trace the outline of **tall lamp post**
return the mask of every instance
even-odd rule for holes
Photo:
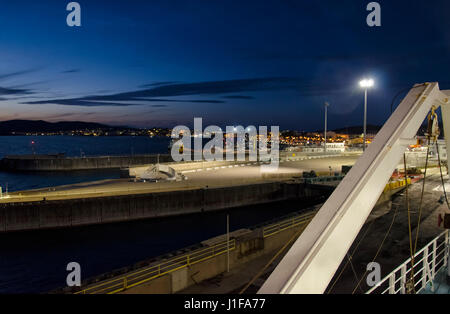
[[[364,89],[365,90],[364,103],[364,128],[363,133],[364,131],[363,140],[363,151],[365,151],[366,145],[366,137],[367,117],[367,99],[368,89],[371,87],[373,87],[374,83],[373,79],[364,79],[360,81],[360,87]]]
[[[325,119],[324,136],[324,153],[326,153],[327,134],[327,109],[329,105],[329,103],[327,102],[324,103],[325,109]]]

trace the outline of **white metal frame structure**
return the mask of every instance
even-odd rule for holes
[[[450,92],[440,91],[438,83],[416,84],[406,96],[366,150],[325,203],[312,221],[290,249],[258,292],[271,294],[278,293],[323,293],[367,218],[393,172],[399,163],[407,146],[415,143],[414,138],[419,128],[433,105],[442,107],[444,130],[446,135],[447,150],[450,146],[450,104],[449,99]]]
[[[427,283],[432,283],[435,278],[436,274],[447,266],[449,252],[448,248],[449,244],[449,231],[446,230],[414,255],[414,265],[413,269],[414,273],[415,291],[418,293],[427,287]],[[411,275],[411,257],[385,277],[376,285],[365,294],[377,293],[384,294],[388,293],[391,294],[406,294],[406,283]],[[434,291],[433,286],[430,290]]]

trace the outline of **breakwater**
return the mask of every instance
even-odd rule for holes
[[[176,191],[88,198],[60,200],[45,200],[32,202],[6,203],[0,205],[0,232],[5,232],[54,228],[62,228],[151,218],[172,216],[266,203],[289,200],[297,200],[326,199],[332,192],[332,187],[289,182],[270,182],[266,183],[216,188],[202,188]]]
[[[140,165],[153,164],[159,162],[164,163],[173,161],[171,156],[167,154],[135,155],[121,156],[104,156],[82,157],[67,157],[61,154],[47,155],[14,155],[6,156],[0,160],[0,169],[4,171],[68,171],[85,170],[108,169],[117,169]]]

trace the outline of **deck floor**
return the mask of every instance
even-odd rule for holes
[[[426,289],[421,291],[420,294],[450,294],[450,285],[448,281],[447,280],[447,268],[444,268],[436,274],[435,280],[433,282],[434,288],[432,292],[431,286],[432,285],[428,284]]]

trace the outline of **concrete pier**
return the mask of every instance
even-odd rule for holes
[[[4,203],[0,204],[0,232],[4,232],[45,229],[97,224],[178,215],[273,202],[298,199],[299,200],[319,199],[328,197],[332,190],[331,187],[318,186],[295,183],[270,182],[265,183],[215,188],[197,188],[185,190],[122,195],[102,197],[84,198],[79,198],[25,202]]]
[[[7,156],[0,160],[0,169],[4,171],[64,171],[85,170],[108,169],[115,169],[126,168],[139,165],[154,164],[158,161],[162,163],[173,161],[169,154],[153,155],[109,156],[77,157],[67,157],[60,154],[54,155],[31,155]]]

